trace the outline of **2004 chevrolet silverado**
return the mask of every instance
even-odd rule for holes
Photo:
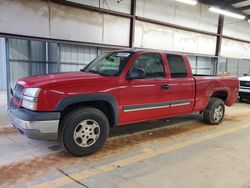
[[[228,77],[206,76],[193,75],[191,69],[187,56],[180,54],[146,50],[123,50],[104,53],[95,59],[81,71],[77,72],[59,73],[26,77],[21,79],[17,82],[13,91],[13,96],[9,106],[8,113],[13,126],[28,137],[35,139],[60,140],[67,151],[76,156],[81,156],[93,153],[101,149],[109,134],[109,129],[115,126],[121,126],[138,122],[160,119],[197,112],[202,112],[205,121],[209,124],[216,125],[221,123],[223,119],[225,110],[225,105],[230,106],[236,102],[239,88],[239,80],[235,77]]]

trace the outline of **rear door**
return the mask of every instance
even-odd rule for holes
[[[168,82],[169,86],[168,96],[171,103],[170,107],[171,111],[170,110],[170,115],[174,115],[190,113],[192,112],[195,100],[195,81],[192,74],[190,65],[188,60],[185,56],[173,54],[168,54],[166,55],[167,61],[169,78]]]
[[[161,118],[169,114],[169,103],[167,79],[163,62],[163,55],[159,53],[144,53],[140,54],[132,60],[133,63],[129,65],[129,67],[126,71],[124,76],[121,81],[120,98],[120,114],[120,124],[125,124],[135,122]],[[126,80],[126,74],[130,71],[135,68],[139,68],[144,70],[146,74],[145,79],[140,79]]]

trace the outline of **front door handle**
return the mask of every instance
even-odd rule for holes
[[[168,90],[169,89],[169,85],[167,84],[162,84],[161,87],[162,90]]]

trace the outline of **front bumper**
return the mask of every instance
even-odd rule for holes
[[[8,111],[8,115],[11,122],[13,126],[17,129],[23,134],[32,139],[49,140],[57,140],[57,136],[59,124],[60,114],[59,112],[35,112],[22,108],[18,108],[12,103],[11,102]]]
[[[241,99],[250,99],[250,88],[244,88],[240,87],[239,91],[239,95]]]

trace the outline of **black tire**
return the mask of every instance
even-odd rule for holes
[[[218,98],[211,98],[208,105],[207,105],[206,109],[203,113],[203,118],[206,123],[213,125],[218,125],[222,123],[224,116],[225,110],[225,106],[223,100],[222,100]],[[215,115],[216,111],[216,110],[220,109],[221,113],[222,113],[220,118],[220,115],[219,118]]]
[[[100,150],[108,137],[109,133],[109,122],[107,118],[103,112],[95,108],[90,107],[86,107],[84,108],[78,109],[68,114],[63,118],[61,126],[61,141],[65,149],[70,153],[75,156],[82,156],[92,154]],[[99,126],[98,129],[98,133],[99,135],[95,142],[93,140],[93,144],[89,146],[79,146],[79,143],[81,143],[81,140],[78,144],[76,138],[74,138],[75,132],[79,126],[81,122],[88,122],[89,120],[94,122]],[[90,125],[92,124],[88,125],[86,126],[92,126]],[[78,138],[81,139],[81,137]],[[81,130],[80,133],[82,132]]]

